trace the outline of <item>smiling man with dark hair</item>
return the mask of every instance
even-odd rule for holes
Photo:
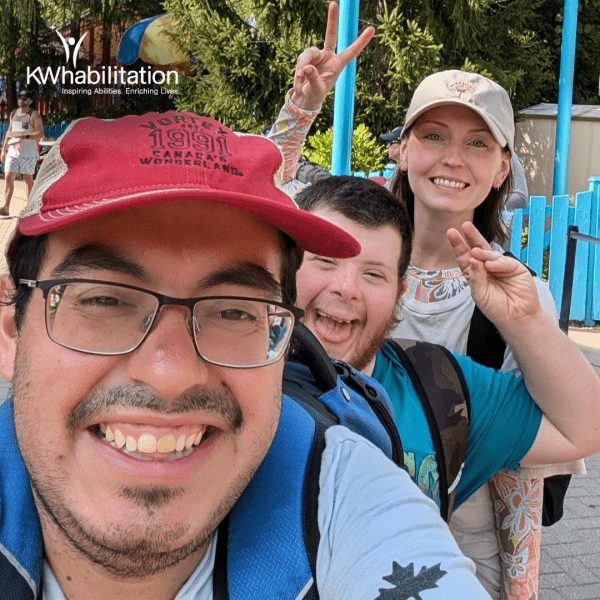
[[[294,325],[303,312],[295,307],[295,276],[304,250],[343,259],[359,252],[358,242],[339,228],[300,209],[277,188],[284,158],[272,142],[257,136],[236,135],[218,122],[189,113],[170,112],[106,121],[85,118],[72,125],[48,154],[6,254],[11,273],[1,281],[5,305],[0,308],[0,374],[13,382],[14,397],[0,407],[0,585],[2,597],[52,600],[264,598],[348,598],[405,597],[409,590],[431,600],[487,597],[475,579],[472,564],[460,554],[434,505],[377,447],[340,425],[325,431],[318,490],[319,542],[314,579],[305,566],[306,554],[288,535],[290,507],[302,507],[304,457],[313,440],[314,420],[282,392],[283,361]],[[302,512],[295,508],[294,517],[302,541]]]

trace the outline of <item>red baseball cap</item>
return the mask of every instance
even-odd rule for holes
[[[325,220],[298,208],[291,198],[278,188],[283,170],[283,155],[274,143],[260,136],[237,134],[215,120],[188,112],[169,111],[165,113],[148,113],[142,116],[128,116],[110,121],[88,118],[75,121],[56,142],[44,160],[26,207],[19,216],[18,233],[25,235],[38,235],[103,215],[142,206],[184,199],[216,202],[247,212],[273,225],[293,238],[301,248],[320,255],[342,258],[354,256],[360,252],[360,245],[352,236]]]

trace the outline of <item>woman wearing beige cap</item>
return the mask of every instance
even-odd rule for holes
[[[433,74],[423,80],[413,95],[401,137],[401,159],[389,188],[406,203],[415,231],[411,261],[407,274],[408,289],[403,298],[403,318],[393,336],[423,339],[441,344],[454,351],[467,355],[468,338],[475,307],[466,280],[457,264],[446,233],[451,228],[459,229],[465,221],[472,221],[493,249],[503,251],[498,244],[505,237],[500,218],[500,211],[511,188],[510,158],[514,151],[514,116],[507,92],[494,81],[477,74],[451,70]],[[462,550],[477,562],[478,576],[492,597],[519,600],[537,599],[541,534],[543,477],[563,473],[582,473],[584,469],[582,461],[573,464],[498,473],[454,513],[450,525]],[[536,277],[539,298],[544,309],[557,323],[556,309],[547,287]],[[500,370],[521,374],[511,351],[507,347]],[[478,340],[484,347],[492,341]]]

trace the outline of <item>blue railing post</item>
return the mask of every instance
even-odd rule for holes
[[[356,59],[353,59],[342,72],[335,86],[334,101],[332,159],[331,174],[336,175],[350,175],[350,165],[353,125],[354,103],[354,94],[356,74]],[[338,25],[338,40],[337,53],[342,52],[346,48],[356,39],[358,31],[359,0],[341,0],[340,5]]]
[[[576,46],[578,11],[578,0],[564,0],[559,86],[557,126],[553,188],[553,196],[560,195],[567,193],[567,181],[569,144],[573,90],[573,84]]]
[[[600,278],[596,274],[596,265],[600,265],[600,247],[596,246],[590,250],[588,261],[588,273],[585,316],[584,325],[593,327],[595,320],[600,319]],[[594,176],[588,178],[589,186],[589,190],[592,194],[591,205],[590,236],[598,237],[600,233],[600,177]]]

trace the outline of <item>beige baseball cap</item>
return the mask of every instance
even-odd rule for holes
[[[514,115],[508,94],[505,89],[493,81],[479,74],[456,70],[448,70],[432,74],[424,79],[418,86],[413,95],[402,131],[403,136],[416,120],[427,111],[435,107],[450,104],[464,105],[470,108],[482,117],[490,129],[494,137],[503,148],[508,146],[512,155],[514,151],[514,138],[515,134]]]

